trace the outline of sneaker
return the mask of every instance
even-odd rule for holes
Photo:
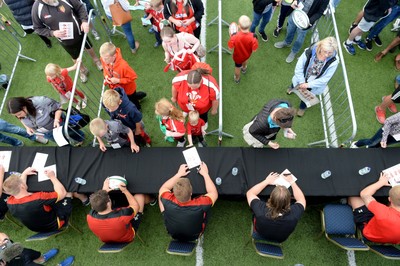
[[[377,62],[378,62],[386,55],[381,52],[380,52],[374,57],[374,61]]]
[[[83,109],[87,107],[87,97],[85,96],[81,103],[82,110]]]
[[[18,141],[20,142],[13,146],[18,147],[23,147],[24,145],[25,144],[21,141]]]
[[[361,39],[357,41],[355,40],[354,39],[354,43],[357,44],[358,47],[363,50],[366,50],[367,46],[366,48],[366,44],[361,40],[363,39]]]
[[[263,41],[266,42],[268,41],[268,36],[264,33],[266,32],[259,32],[260,35]]]
[[[357,141],[355,141],[351,143],[350,148],[354,148],[352,149],[356,148],[360,148],[356,145]]]
[[[92,29],[91,32],[95,39],[96,40],[100,40],[100,36],[96,30],[94,29]]]
[[[177,147],[184,147],[184,146],[186,142],[186,140],[182,141],[184,142],[179,142],[178,140]]]
[[[162,45],[162,43],[157,41],[154,45],[154,48],[156,48]]]
[[[353,45],[354,44],[348,44],[345,42],[347,41],[343,42],[343,45],[345,49],[350,55],[354,55],[356,54],[355,49]]]
[[[349,26],[349,30],[348,33],[351,34],[352,30],[356,27],[357,27],[358,24],[352,23],[350,27]]]
[[[149,203],[150,206],[155,206],[157,204],[158,200],[157,196],[156,198],[155,196],[154,200]]]
[[[96,59],[98,60],[95,60],[95,63],[98,70],[101,71],[103,70],[103,67],[101,62],[100,59]]]
[[[198,142],[198,147],[203,147],[203,144],[200,142]]]
[[[388,107],[389,111],[393,113],[397,113],[397,108],[395,104],[393,103],[391,103]]]
[[[366,48],[368,51],[372,51],[372,40],[368,38],[366,38],[365,42]]]
[[[69,266],[73,264],[74,262],[74,256],[70,256],[68,257],[64,260],[58,264],[56,265],[59,266]]]
[[[298,117],[300,117],[304,116],[305,110],[306,109],[298,109],[297,114]]]
[[[131,52],[134,54],[136,54],[140,46],[139,42],[135,41],[135,49],[131,49]]]
[[[43,259],[44,259],[43,263],[47,262],[48,261],[52,258],[58,254],[59,250],[54,248],[55,249],[52,249],[43,254]]]
[[[146,93],[141,91],[137,91],[136,94],[136,98],[139,100],[141,100],[147,96],[147,94]]]
[[[386,116],[385,111],[382,110],[378,107],[380,106],[376,106],[375,108],[376,118],[377,119],[379,123],[384,124],[385,120],[386,120]]]
[[[147,147],[151,147],[151,144],[150,143],[146,143],[145,146]]]
[[[294,87],[293,89],[290,85],[287,89],[286,93],[288,94],[286,95],[289,95],[293,93],[293,91]]]
[[[278,37],[280,33],[282,28],[281,28],[277,26],[273,32],[273,36],[276,38]]]
[[[241,73],[246,74],[247,70],[247,67],[243,68],[245,67],[241,67]]]
[[[376,45],[380,47],[382,46],[382,42],[378,35],[373,38],[373,39]]]
[[[47,48],[52,48],[52,44],[53,43],[50,42],[46,43]]]
[[[90,199],[88,196],[87,199],[84,201],[82,201],[82,205],[85,206],[85,207],[90,205]]]
[[[284,41],[280,41],[282,42],[278,42],[274,44],[274,47],[279,49],[282,48],[287,47],[290,45],[288,44]]]
[[[241,83],[240,82],[240,78],[238,79],[237,80],[234,74],[234,82],[237,84]]]
[[[80,71],[80,78],[82,83],[86,83],[88,79],[87,75],[88,75],[89,72],[88,69],[84,68],[86,69]]]
[[[207,144],[205,140],[202,141],[198,143],[202,145],[202,147],[207,147]],[[199,145],[199,147],[200,147],[200,146]]]
[[[81,107],[80,103],[81,104],[80,100],[77,105],[75,107],[79,112],[81,108]]]
[[[46,144],[50,141],[44,137],[40,135],[36,135],[35,141],[42,144]]]
[[[150,33],[155,33],[155,31],[153,27],[150,27],[148,31]]]
[[[292,52],[290,52],[290,53],[286,59],[286,62],[289,63],[293,62],[296,56],[296,53]]]

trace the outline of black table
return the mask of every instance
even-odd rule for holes
[[[199,156],[208,164],[210,175],[214,181],[216,177],[221,177],[223,183],[217,187],[220,195],[244,195],[248,189],[265,178],[268,173],[272,171],[280,172],[287,168],[298,178],[298,184],[306,196],[350,196],[359,195],[360,190],[378,179],[379,174],[382,170],[400,162],[400,154],[397,148],[379,149],[346,149],[298,148],[273,150],[269,149],[237,148],[210,148],[198,148]],[[128,189],[134,193],[157,193],[159,188],[165,181],[176,173],[180,164],[185,163],[181,148],[142,148],[139,154],[132,154],[128,148],[116,150],[109,149],[104,153],[97,148],[47,147],[0,147],[0,150],[13,150],[10,171],[17,171],[21,172],[33,162],[36,152],[41,152],[49,154],[46,166],[57,163],[57,175],[68,191],[92,192],[101,188],[104,180],[107,176],[116,175],[125,176],[128,181]],[[188,176],[191,180],[194,194],[205,193],[204,181],[194,168]],[[28,185],[31,191],[52,191],[51,181],[38,182],[36,176],[30,176],[28,180]],[[371,172],[363,176],[358,175],[358,170],[366,166],[371,167]],[[87,184],[83,186],[75,183],[74,177],[81,177],[87,179]],[[329,169],[333,175],[325,180],[321,178],[321,173]],[[388,188],[384,188],[377,192],[378,197],[387,195]],[[232,167],[237,167],[239,171],[236,177],[232,175]],[[261,193],[267,196],[272,188],[268,188]]]

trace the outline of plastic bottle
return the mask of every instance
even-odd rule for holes
[[[80,177],[76,177],[75,180],[75,182],[81,185],[85,185],[86,184],[86,180]]]
[[[360,169],[358,173],[360,174],[358,175],[364,175],[368,174],[371,170],[371,168],[367,166],[365,167],[361,169]]]
[[[221,185],[222,181],[223,180],[219,177],[218,176],[215,180],[216,185],[219,185],[217,186]]]
[[[235,176],[238,174],[238,168],[237,167],[233,167],[232,170],[232,175]]]
[[[326,179],[331,176],[331,171],[329,170],[327,170],[321,174],[321,177],[322,179]]]

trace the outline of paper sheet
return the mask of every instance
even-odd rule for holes
[[[400,185],[400,164],[396,164],[398,165],[395,165],[382,171],[383,173],[387,175],[388,179],[389,182],[392,187],[399,185]]]
[[[67,40],[74,39],[73,22],[59,22],[59,30],[65,30],[66,32],[65,36],[60,38],[62,40]]]
[[[50,180],[44,173],[45,170],[50,170],[54,171],[54,172],[57,177],[56,165],[54,164],[55,165],[51,165],[44,168],[43,170],[39,171],[38,172],[38,182],[42,182],[48,180]]]
[[[43,170],[45,167],[48,156],[48,154],[37,152],[39,153],[36,153],[34,160],[32,164],[32,168],[33,168],[38,171],[38,172]]]
[[[151,25],[151,21],[142,17],[141,20],[143,25]]]
[[[183,154],[186,161],[186,163],[190,169],[197,167],[201,165],[201,160],[197,151],[196,147],[193,147],[183,151]]]
[[[12,153],[12,151],[0,151],[0,163],[4,168],[5,172],[7,172],[9,171],[9,167]]]
[[[60,127],[57,128],[57,127],[53,129],[53,135],[54,139],[59,147],[61,147],[69,144],[68,142],[65,138],[62,131],[63,131],[63,127],[60,126]]]
[[[293,182],[296,182],[297,180],[297,178],[287,169],[286,169],[279,175],[278,179],[275,180],[274,185],[278,185],[285,186],[287,188],[289,188],[291,185],[284,177],[285,174],[291,174]]]

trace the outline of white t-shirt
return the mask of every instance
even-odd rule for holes
[[[114,0],[101,0],[102,4],[106,14],[108,17],[112,17],[109,6],[115,2]],[[123,9],[127,11],[128,10],[129,10],[130,3],[126,0],[118,0]]]

